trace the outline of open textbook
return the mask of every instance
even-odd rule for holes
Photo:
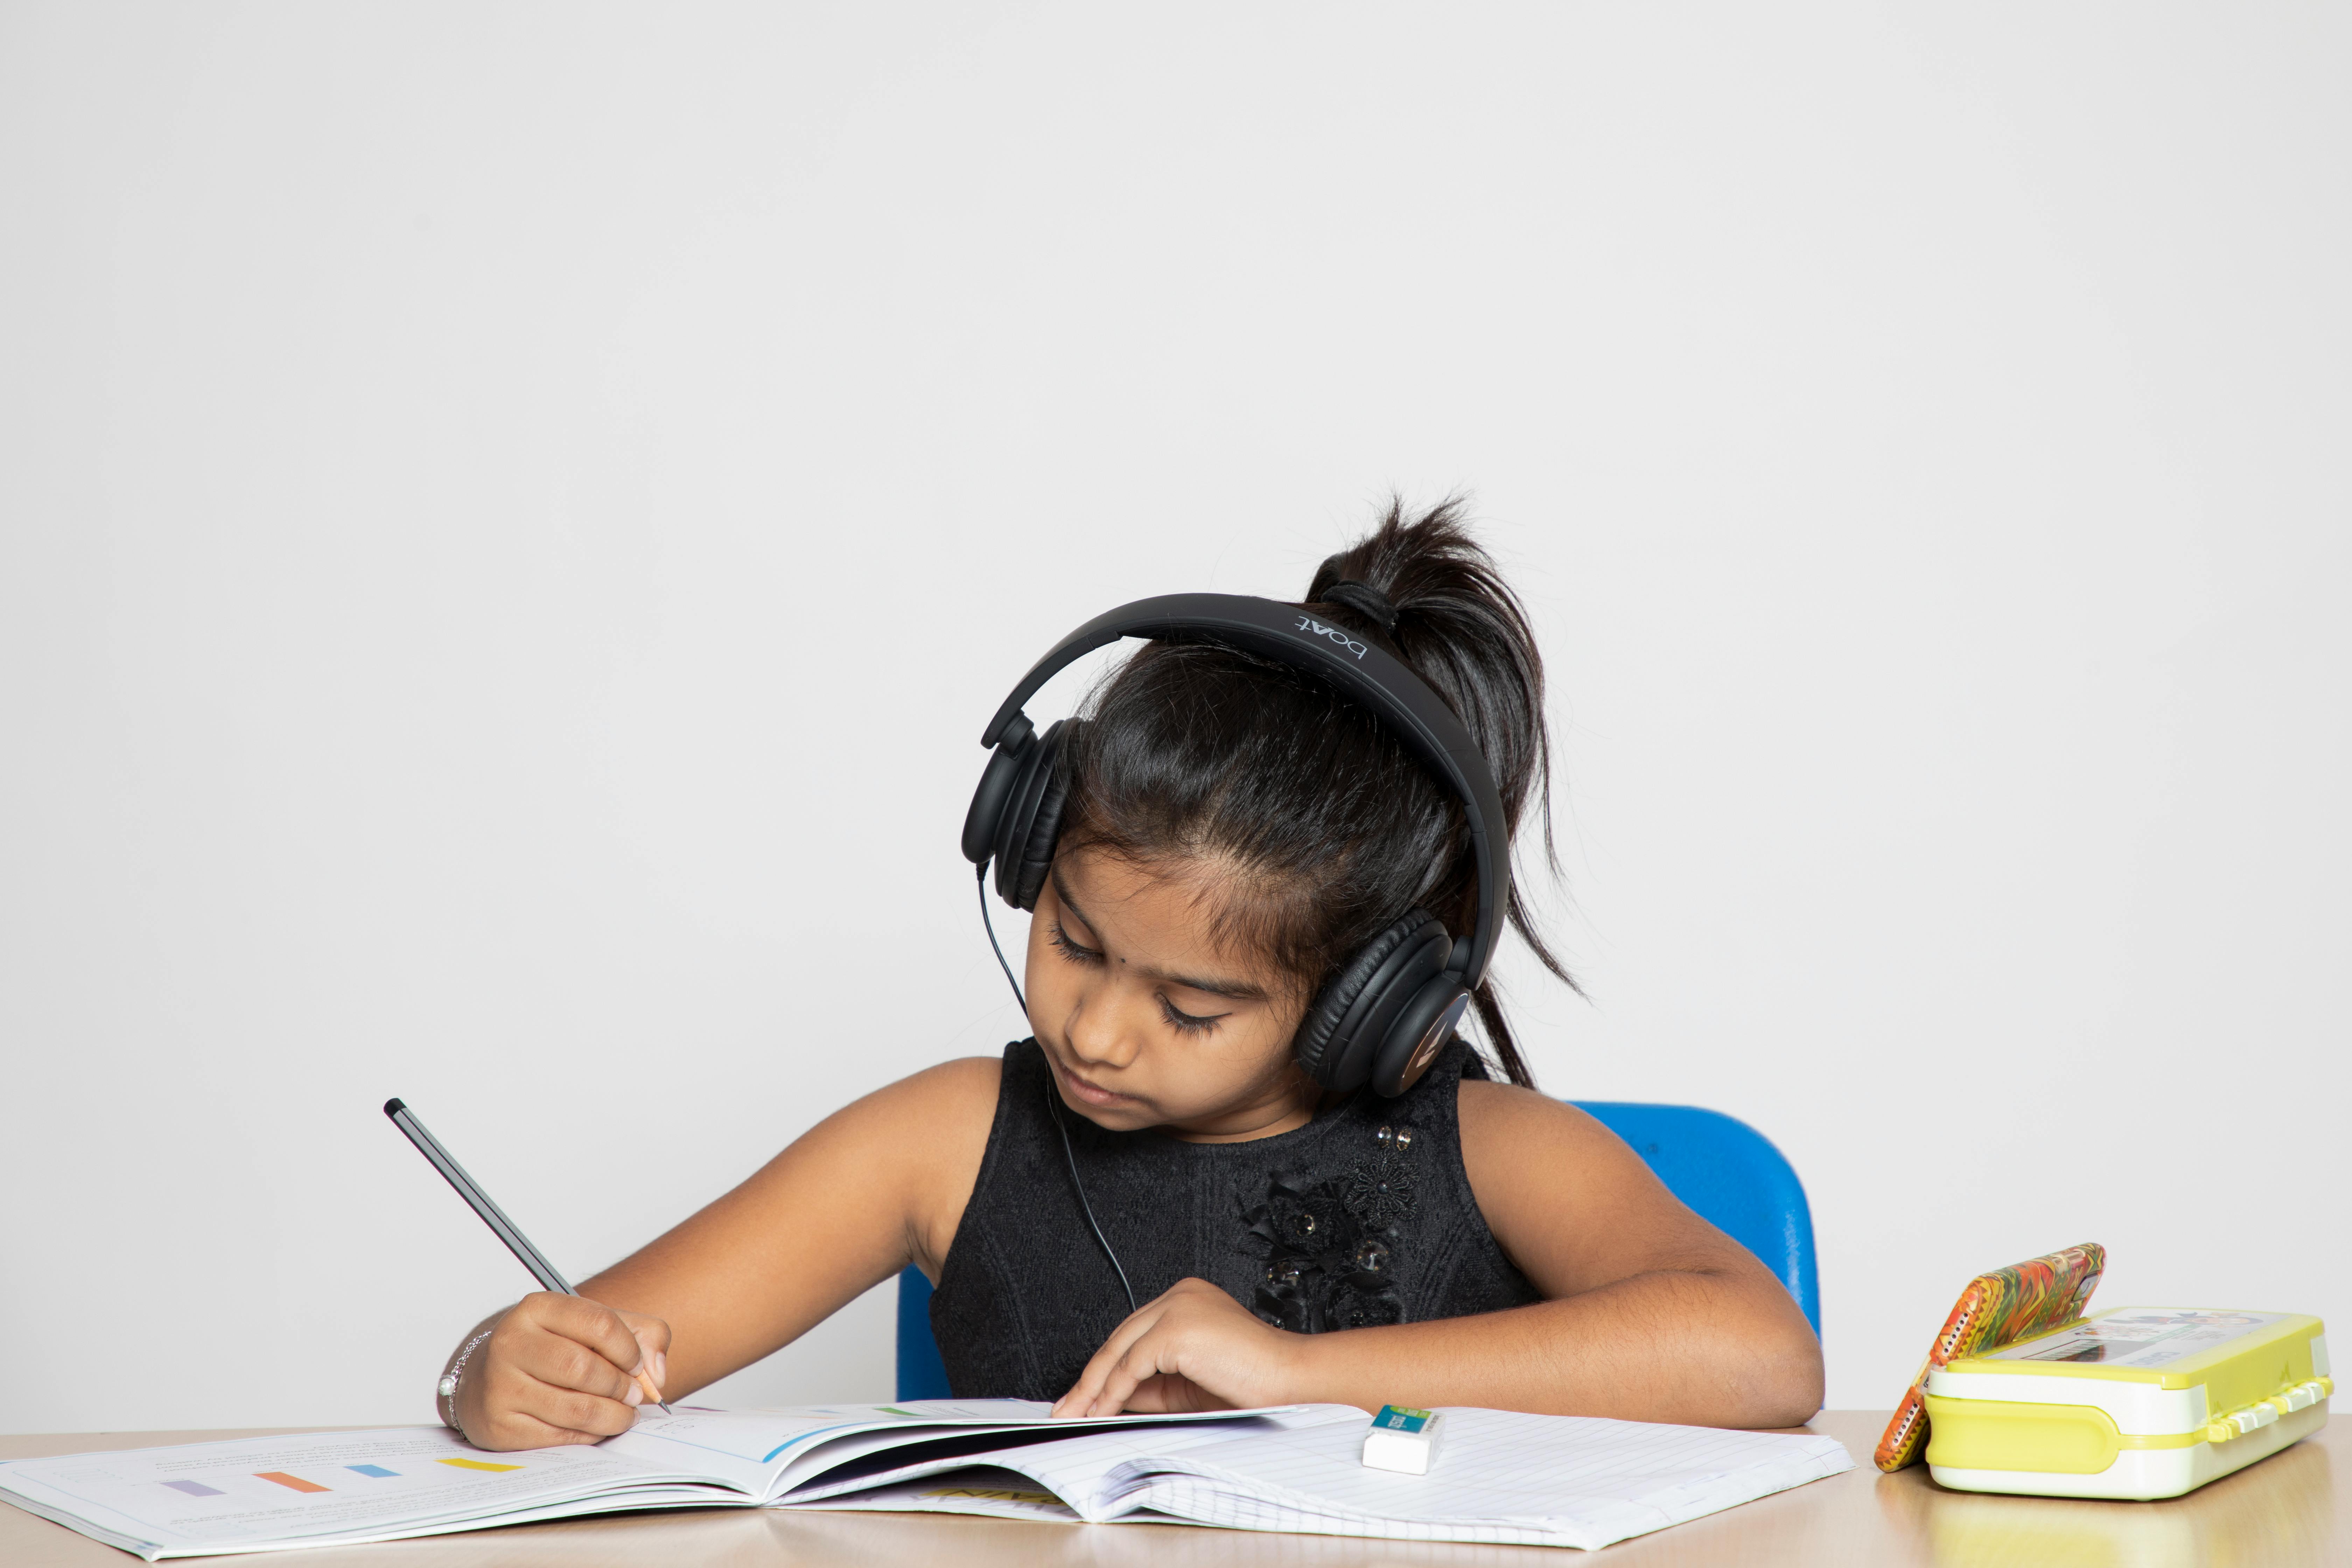
[[[1343,1405],[1058,1422],[1034,1402],[948,1400],[782,1410],[642,1412],[633,1430],[597,1445],[498,1454],[476,1448],[445,1427],[407,1427],[247,1439],[0,1462],[0,1498],[148,1560],[377,1541],[628,1510],[737,1506],[947,1511],[1074,1522],[1151,1521],[1397,1539],[1597,1548],[1853,1468],[1835,1439],[1470,1409],[1448,1410],[1445,1448],[1425,1477],[1364,1469],[1359,1461],[1367,1415]]]

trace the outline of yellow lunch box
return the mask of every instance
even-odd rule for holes
[[[2332,1388],[2322,1321],[2308,1315],[2220,1310],[2116,1309],[1990,1352],[1955,1361],[1929,1374],[1925,1399],[1929,1426],[1926,1460],[1937,1482],[1958,1489],[2077,1497],[2145,1500],[2178,1496],[2285,1447],[2325,1425]]]

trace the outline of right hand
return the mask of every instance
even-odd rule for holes
[[[646,1396],[635,1377],[642,1370],[658,1388],[665,1382],[670,1330],[665,1320],[610,1308],[581,1297],[534,1291],[498,1319],[492,1336],[476,1349],[460,1377],[455,1404],[463,1432],[471,1442],[484,1449],[507,1450],[593,1443],[629,1429]]]

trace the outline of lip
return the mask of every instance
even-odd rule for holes
[[[1077,1075],[1049,1055],[1048,1061],[1059,1082],[1072,1097],[1087,1104],[1106,1109],[1110,1109],[1136,1103],[1134,1097],[1109,1090]]]

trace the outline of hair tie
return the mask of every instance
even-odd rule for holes
[[[1383,594],[1370,585],[1351,580],[1344,580],[1328,586],[1318,596],[1320,602],[1340,605],[1357,611],[1380,627],[1383,634],[1393,637],[1399,618],[1398,609]]]

